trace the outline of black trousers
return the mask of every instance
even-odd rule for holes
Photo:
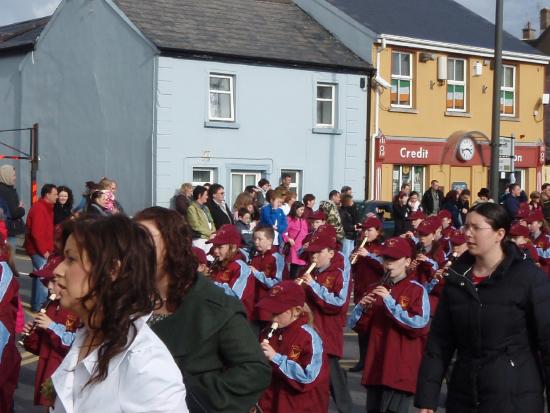
[[[352,411],[353,403],[348,388],[347,374],[340,365],[338,357],[329,355],[328,360],[330,372],[330,392],[336,407],[339,413],[351,413]]]
[[[408,413],[411,409],[413,397],[412,394],[389,388],[384,386],[369,386],[367,389],[367,398],[366,409],[367,413]]]

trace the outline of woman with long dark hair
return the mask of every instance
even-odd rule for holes
[[[72,214],[73,202],[73,194],[71,189],[66,186],[57,186],[58,193],[58,197],[54,206],[54,225],[57,225],[70,218]]]
[[[442,381],[455,351],[458,355],[448,386],[446,408],[448,413],[477,412],[493,412],[506,413],[519,412],[542,413],[544,409],[544,390],[550,388],[550,281],[539,267],[514,244],[507,239],[511,218],[502,206],[492,203],[483,203],[475,206],[468,213],[464,227],[468,250],[451,265],[432,324],[418,379],[415,402],[421,413],[431,413],[437,409]]]
[[[147,318],[159,300],[153,275],[156,269],[155,250],[151,237],[145,229],[121,215],[95,219],[85,218],[67,222],[63,229],[63,243],[64,259],[54,271],[59,289],[60,302],[63,307],[77,314],[84,325],[77,332],[73,346],[51,379],[56,393],[54,412],[108,411],[113,412],[187,412],[184,387],[181,374],[167,348],[146,324]]]
[[[392,215],[394,219],[394,236],[399,236],[405,233],[412,230],[410,219],[411,210],[408,201],[409,197],[408,193],[401,191],[397,196],[392,205]]]
[[[247,412],[256,403],[264,389],[269,385],[271,371],[249,326],[242,305],[236,298],[226,295],[223,290],[197,272],[197,261],[192,252],[192,240],[191,229],[182,217],[175,211],[160,207],[152,207],[139,212],[134,219],[148,230],[155,242],[157,257],[156,282],[160,295],[159,304],[150,321],[153,329],[168,347],[184,377],[188,393],[187,400],[190,412],[222,411],[227,412]]]

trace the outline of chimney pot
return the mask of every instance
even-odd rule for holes
[[[550,9],[548,8],[544,8],[540,10],[540,28],[541,32],[544,32],[550,25]]]
[[[522,40],[534,40],[535,38],[535,29],[533,28],[532,27],[530,22],[527,22],[526,27],[522,29],[523,34],[522,36]]]

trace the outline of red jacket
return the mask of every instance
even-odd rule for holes
[[[538,261],[542,268],[550,278],[550,235],[546,234],[547,233],[542,232],[537,238],[532,241],[539,257]]]
[[[35,328],[31,334],[24,341],[24,346],[26,350],[39,356],[35,380],[34,405],[52,406],[51,402],[47,400],[41,395],[40,390],[42,384],[49,379],[61,363],[71,346],[75,336],[75,332],[80,323],[76,315],[60,307],[58,299],[49,305],[46,310],[46,315],[52,319],[52,323],[47,329]]]
[[[423,337],[427,335],[430,316],[430,306],[427,292],[415,279],[415,275],[411,274],[391,287],[389,296],[384,299],[378,298],[370,309],[364,309],[362,305],[357,305],[353,311],[348,323],[350,327],[361,334],[369,334],[369,343],[366,356],[362,384],[366,386],[375,386],[380,385],[410,393],[415,393],[417,376],[423,352]]]
[[[265,413],[312,413],[327,412],[329,403],[329,371],[326,357],[321,339],[313,327],[307,324],[307,317],[302,317],[286,327],[276,330],[270,340],[270,344],[278,354],[271,360],[272,372],[272,381],[270,386],[263,394],[259,402],[260,406]],[[260,336],[260,341],[267,337],[265,330]]]
[[[382,258],[380,255],[382,247],[382,242],[376,242],[368,243],[365,246],[369,254],[368,256],[364,257],[359,256],[355,264],[352,265],[354,301],[356,305],[367,291],[371,290],[374,284],[379,282],[384,272],[382,262]]]
[[[53,211],[54,205],[41,198],[32,206],[28,214],[26,224],[26,234],[24,243],[24,247],[29,256],[38,254],[43,256],[47,253],[51,253],[54,249],[54,213]]]
[[[228,295],[237,297],[243,303],[249,320],[253,320],[254,311],[255,287],[255,279],[251,274],[250,267],[241,259],[236,257],[224,267],[213,268],[210,276],[213,282],[224,290]]]
[[[349,303],[349,273],[347,281],[345,271],[340,263],[340,255],[338,252],[328,268],[321,272],[316,269],[312,272],[312,276],[315,282],[312,286],[303,283],[306,293],[306,301],[313,313],[315,327],[323,339],[324,347],[327,355],[341,358],[343,354],[343,345],[345,317]]]
[[[21,358],[15,342],[15,326],[18,303],[18,297],[19,285],[8,266],[6,262],[1,262],[0,285],[0,412],[10,412],[13,406],[13,396],[18,383]]]
[[[259,271],[252,273],[256,279],[255,286],[255,294],[254,303],[259,302],[262,298],[266,296],[270,288],[283,280],[283,275],[285,268],[285,260],[284,256],[277,252],[277,248],[273,247],[271,250],[255,256],[251,259],[251,266],[257,269]],[[253,314],[252,319],[256,320],[269,321],[271,320],[272,315],[255,308]]]

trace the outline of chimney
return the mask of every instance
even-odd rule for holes
[[[540,27],[541,33],[545,31],[550,25],[550,9],[546,8],[542,8],[540,12]]]
[[[535,30],[528,21],[526,27],[522,29],[523,34],[522,36],[522,40],[531,40],[535,39]]]

